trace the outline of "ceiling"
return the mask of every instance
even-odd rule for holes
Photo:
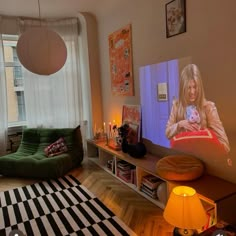
[[[88,12],[92,13],[97,16],[102,15],[121,4],[125,2],[125,0],[4,0],[0,0],[0,15],[18,16],[35,17],[39,17],[39,5],[40,5],[41,14],[41,18],[46,18],[67,17],[76,16],[78,12]]]

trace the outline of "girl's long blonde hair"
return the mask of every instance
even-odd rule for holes
[[[189,102],[187,98],[188,96],[188,88],[189,82],[190,80],[194,80],[196,84],[197,93],[197,97],[194,105],[196,106],[201,118],[202,118],[203,114],[203,106],[205,99],[205,97],[201,74],[198,68],[195,64],[188,64],[182,71],[180,78],[179,89],[179,94],[178,109],[177,118],[178,120],[185,119],[185,116],[186,108],[189,104],[187,103]]]

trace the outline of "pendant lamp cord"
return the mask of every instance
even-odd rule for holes
[[[40,1],[38,0],[38,5],[39,15],[39,19],[41,19],[41,12],[40,5]]]
[[[41,27],[41,13],[40,4],[40,0],[38,0],[38,5],[39,15],[40,25]]]

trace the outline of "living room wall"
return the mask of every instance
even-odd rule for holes
[[[102,16],[97,16],[98,21],[99,47],[102,84],[102,88],[103,120],[107,122],[116,118],[121,119],[122,104],[140,104],[139,81],[139,68],[145,65],[152,64],[168,60],[190,56],[193,63],[197,64],[201,71],[203,79],[207,99],[215,102],[222,121],[228,135],[231,147],[230,153],[233,164],[230,168],[225,160],[207,161],[212,168],[211,172],[216,175],[236,183],[236,122],[235,118],[236,112],[236,94],[235,90],[236,84],[236,62],[235,58],[236,52],[236,33],[235,24],[236,4],[236,0],[228,0],[225,2],[221,0],[186,0],[187,32],[170,38],[166,38],[165,11],[165,4],[170,1],[164,0],[132,0],[130,1],[120,1],[120,6],[111,10],[110,12]],[[135,85],[135,95],[130,97],[112,96],[111,91],[110,71],[109,66],[108,35],[128,24],[132,24],[133,69]]]

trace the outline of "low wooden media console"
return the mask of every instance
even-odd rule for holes
[[[193,181],[182,181],[184,182],[166,180],[160,177],[156,173],[156,162],[162,158],[157,155],[147,154],[143,158],[137,159],[121,151],[117,151],[108,147],[104,141],[87,140],[87,149],[88,157],[109,173],[133,189],[141,195],[158,206],[163,209],[165,208],[166,200],[151,197],[150,195],[142,191],[142,186],[143,176],[152,175],[159,178],[162,182],[166,183],[166,187],[164,189],[167,199],[173,187],[180,185],[184,185],[192,187],[196,190],[209,216],[209,224],[205,227],[207,228],[217,223],[218,218],[226,221],[233,222],[236,217],[236,184],[231,183],[218,177],[210,175],[205,175]],[[122,160],[130,164],[135,175],[131,181],[124,178],[119,173],[119,166]]]

